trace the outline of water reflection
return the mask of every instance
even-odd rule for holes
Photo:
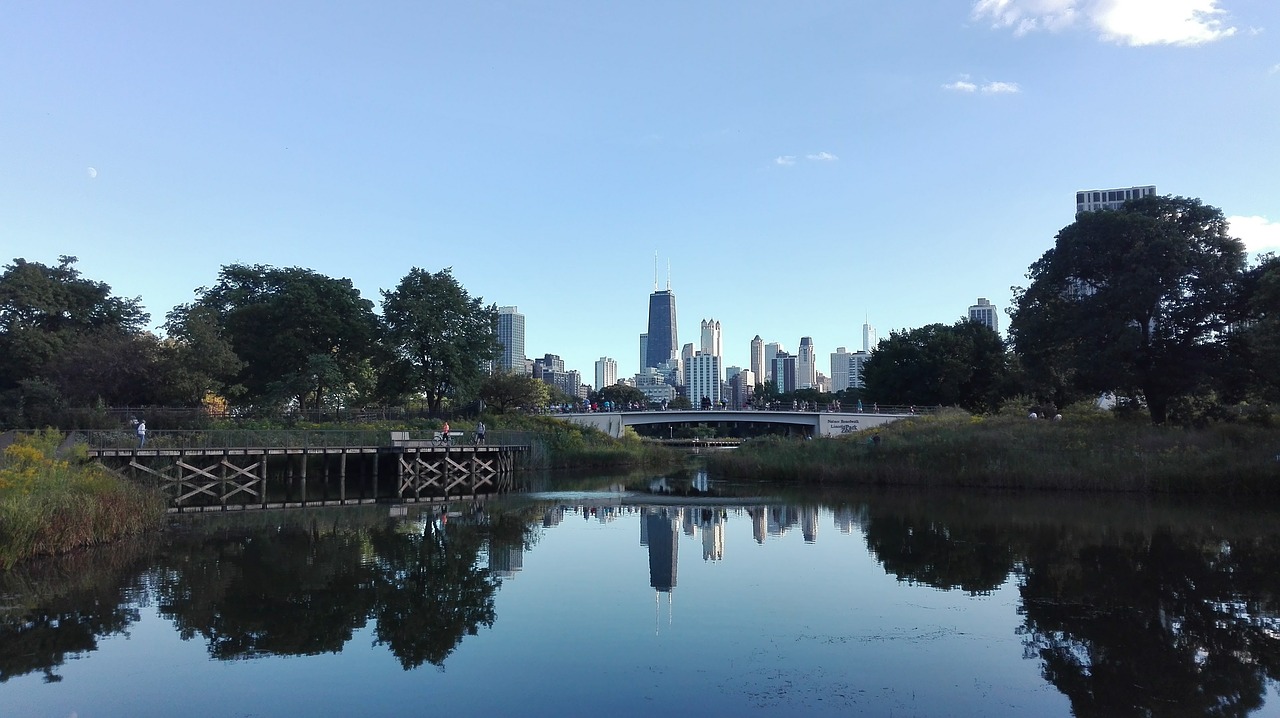
[[[1280,539],[1274,513],[1256,510],[1216,513],[1210,509],[1082,499],[871,493],[766,500],[697,479],[625,482],[604,493],[563,498],[518,497],[423,510],[344,509],[202,518],[189,522],[162,545],[130,544],[22,567],[0,575],[0,682],[35,672],[54,682],[68,657],[92,654],[100,638],[127,631],[148,603],[186,640],[202,641],[211,657],[221,661],[341,652],[366,627],[406,671],[428,664],[442,668],[466,637],[496,625],[496,597],[505,581],[522,580],[526,559],[569,521],[632,525],[647,555],[648,589],[670,602],[680,580],[680,543],[701,548],[683,566],[685,573],[748,556],[750,549],[798,532],[805,543],[861,541],[871,559],[904,587],[925,586],[982,598],[1011,585],[1016,589],[1022,657],[1039,665],[1040,676],[1069,700],[1074,715],[1248,715],[1259,710],[1280,669]],[[625,572],[636,589],[645,583],[642,564],[621,559],[612,566],[583,566],[583,571]],[[749,535],[753,541],[734,544],[734,535]]]

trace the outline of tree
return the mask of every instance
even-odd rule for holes
[[[131,403],[144,399],[154,357],[154,339],[143,329],[149,317],[138,298],[128,299],[113,296],[109,285],[84,278],[75,267],[76,257],[62,256],[55,267],[16,258],[0,275],[0,390],[7,394],[5,403],[16,407],[24,405],[28,388],[39,386],[41,397],[83,406],[97,401]]]
[[[1128,202],[1119,210],[1082,213],[1057,235],[1055,245],[1028,269],[1029,287],[1016,289],[1010,332],[1014,346],[1030,376],[1060,404],[1073,393],[1094,394],[1111,391],[1145,400],[1153,422],[1164,423],[1171,399],[1188,394],[1203,386],[1224,355],[1222,339],[1243,274],[1245,255],[1242,242],[1227,235],[1227,223],[1221,211],[1193,198],[1146,197]]]
[[[1230,398],[1237,400],[1260,399],[1264,401],[1280,401],[1280,258],[1270,254],[1262,256],[1258,263],[1247,271],[1241,285],[1233,325],[1224,338],[1230,360],[1219,377],[1219,388]]]
[[[964,319],[953,325],[934,324],[919,328],[891,333],[865,363],[864,376],[867,397],[882,403],[959,406],[974,412],[994,411],[1012,391],[1010,383],[1010,359],[1003,340],[987,326]]]
[[[614,408],[628,407],[634,403],[642,408],[647,407],[649,402],[647,396],[638,388],[622,384],[617,384],[600,389],[598,393],[598,398],[600,402],[609,401]]]
[[[482,382],[479,389],[479,395],[486,405],[498,413],[504,413],[510,409],[525,407],[540,407],[546,405],[548,398],[548,387],[546,383],[526,375],[501,372],[497,372],[486,377]]]
[[[178,307],[169,316],[170,333],[193,339],[203,322],[215,321],[217,334],[227,341],[243,365],[233,377],[220,377],[243,388],[243,401],[271,404],[291,399],[305,410],[309,398],[318,410],[329,392],[341,392],[364,375],[366,360],[375,353],[379,327],[371,302],[362,298],[349,279],[334,279],[307,269],[234,264],[223,267],[213,288],[200,288],[195,303]],[[216,346],[214,339],[206,332],[202,346]]]
[[[394,291],[383,291],[383,311],[388,347],[394,356],[387,378],[391,386],[401,391],[419,393],[425,397],[431,413],[438,413],[444,400],[456,393],[476,389],[484,377],[483,364],[497,357],[500,347],[496,335],[497,305],[483,306],[480,298],[472,298],[453,276],[448,268],[434,274],[414,267],[400,282]]]

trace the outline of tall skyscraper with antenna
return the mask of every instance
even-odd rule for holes
[[[657,259],[655,254],[655,273],[654,292],[650,295],[646,352],[644,367],[657,367],[676,358],[679,350],[676,322],[676,307],[674,294],[671,289],[670,270],[668,265],[667,289],[658,290]]]

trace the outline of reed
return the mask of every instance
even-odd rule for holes
[[[103,543],[158,527],[165,513],[164,498],[147,488],[126,481],[98,466],[71,459],[58,458],[56,452],[61,439],[59,431],[47,430],[22,437],[6,448],[0,460],[0,565],[7,569],[18,561],[35,556],[63,553],[75,548]]]
[[[1254,426],[1226,424],[1195,430],[1155,426],[1098,411],[1069,412],[1062,420],[1030,420],[1020,413],[977,417],[954,409],[929,416],[917,417],[844,437],[806,441],[771,439],[748,442],[736,451],[711,456],[708,461],[718,474],[801,482],[1101,491],[1217,493],[1224,495],[1280,494],[1280,431]]]

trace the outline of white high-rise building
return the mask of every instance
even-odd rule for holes
[[[993,305],[985,298],[978,298],[976,304],[968,307],[968,316],[969,320],[985,325],[997,333],[999,333],[999,324],[997,308]]]
[[[878,344],[877,334],[875,329],[867,320],[862,327],[863,343],[862,352],[869,353],[875,351]]]
[[[817,384],[816,355],[811,337],[801,337],[796,362],[796,376],[795,380],[797,389],[816,388]]]
[[[617,364],[616,360],[606,357],[602,357],[595,362],[595,387],[596,391],[600,391],[617,383]]]
[[[687,389],[687,395],[694,408],[700,407],[703,399],[708,399],[714,407],[718,404],[721,398],[721,357],[710,354],[697,353],[687,360],[685,366],[685,382]]]
[[[525,316],[519,312],[516,306],[498,307],[497,337],[501,347],[501,352],[498,358],[498,366],[501,371],[508,373],[526,373],[525,338]]]
[[[831,392],[840,391],[851,388],[865,388],[862,369],[864,364],[869,357],[869,352],[849,352],[843,347],[838,347],[835,353],[830,354],[832,377]]]
[[[1110,189],[1088,190],[1076,191],[1076,213],[1080,212],[1119,209],[1127,200],[1156,195],[1156,189],[1155,185]]]
[[[701,353],[722,357],[721,323],[717,320],[712,319],[701,321]]]

